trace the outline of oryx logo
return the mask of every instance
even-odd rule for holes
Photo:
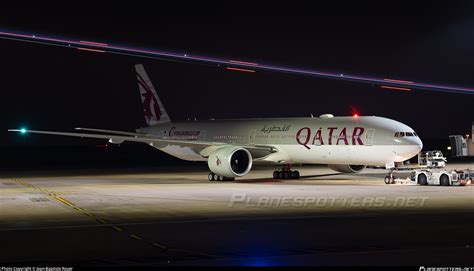
[[[142,100],[144,109],[144,113],[146,120],[149,125],[153,118],[154,117],[158,122],[160,119],[161,115],[161,111],[156,97],[154,93],[150,87],[146,84],[145,80],[141,77],[139,73],[136,73],[138,82],[140,87],[142,96],[143,96]]]
[[[217,160],[216,161],[216,165],[219,166],[220,166],[222,162],[221,161],[219,158],[219,157],[216,156]]]

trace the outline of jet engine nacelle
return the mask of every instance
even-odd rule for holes
[[[343,173],[358,173],[367,167],[364,165],[328,165],[329,168],[335,171]]]
[[[125,141],[123,140],[116,139],[114,138],[110,138],[108,142],[112,144],[121,144]]]
[[[236,147],[231,146],[218,149],[210,154],[208,160],[208,166],[211,171],[216,174],[222,176],[230,178],[239,177],[246,175],[250,170],[252,166],[252,157],[249,151],[241,147]]]

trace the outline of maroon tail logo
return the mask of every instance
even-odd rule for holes
[[[140,75],[140,74],[136,73],[139,85],[143,86],[142,87],[145,91],[146,92],[142,94],[144,98],[143,102],[145,118],[149,124],[153,116],[159,121],[161,117],[161,111],[158,103],[152,91]]]

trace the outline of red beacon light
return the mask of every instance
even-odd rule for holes
[[[358,118],[360,116],[356,113],[354,114],[353,115],[354,118]]]

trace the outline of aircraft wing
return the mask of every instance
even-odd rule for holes
[[[150,134],[144,134],[115,131],[102,130],[98,129],[82,128],[78,130],[84,130],[102,132],[109,132],[115,134],[104,134],[82,133],[63,132],[17,129],[9,129],[8,132],[19,132],[23,134],[28,133],[63,136],[79,137],[84,138],[107,139],[112,143],[121,143],[125,141],[134,142],[138,142],[148,144],[157,147],[176,146],[189,147],[195,150],[204,157],[208,157],[210,153],[222,147],[231,146],[243,147],[249,151],[254,159],[260,158],[275,152],[277,152],[277,149],[271,146],[261,145],[237,145],[229,143],[219,142],[213,142],[190,140],[174,140],[158,138]]]

